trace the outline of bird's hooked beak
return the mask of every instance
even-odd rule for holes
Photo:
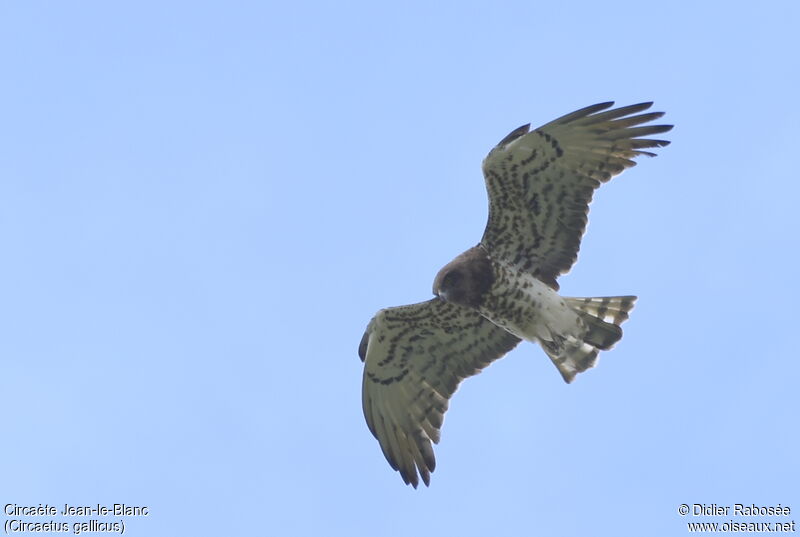
[[[441,292],[440,287],[441,275],[441,271],[436,277],[433,283],[432,289],[432,293],[438,298],[445,301],[446,297],[445,294]]]

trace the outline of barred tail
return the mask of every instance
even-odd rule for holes
[[[563,341],[543,343],[543,347],[558,368],[566,382],[571,382],[577,373],[583,372],[596,364],[598,354],[600,350],[608,350],[622,338],[622,331],[619,325],[627,319],[637,297],[633,296],[618,296],[620,297],[565,298],[567,305],[577,312],[586,327],[582,340],[569,335]]]

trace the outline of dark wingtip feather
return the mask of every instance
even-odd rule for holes
[[[644,144],[640,144],[636,147],[643,148],[664,147],[670,145],[671,141],[661,140],[639,140],[648,143]],[[638,149],[634,151],[637,156],[639,155],[643,156],[654,157],[658,154],[649,151],[645,151]]]
[[[652,106],[653,102],[645,102],[621,107],[591,116],[590,119],[594,122],[607,121],[632,115],[648,109]]]
[[[428,450],[422,452],[423,457],[426,467],[427,467],[427,471],[432,472],[435,470],[436,464],[435,456],[432,449]]]
[[[398,469],[405,484],[410,485],[415,489],[417,488],[419,483],[416,471],[410,474],[404,469]]]
[[[566,123],[589,116],[606,109],[614,105],[614,101],[608,101],[585,107],[551,121],[548,125]]]
[[[619,109],[622,110],[628,110],[632,113],[645,110],[651,107],[654,103],[654,101],[646,101],[648,102],[643,102],[627,106]]]
[[[673,129],[674,125],[653,125],[646,127],[640,127],[645,128],[651,129],[646,134],[655,134],[660,133],[667,132]]]
[[[430,474],[427,472],[423,472],[422,474],[422,478],[424,483],[426,487],[429,487],[430,485]]]
[[[358,353],[361,361],[364,362],[366,358],[366,354],[369,340],[369,329],[363,335],[361,340],[359,344]]]
[[[528,133],[530,129],[530,122],[529,124],[523,125],[512,131],[497,144],[498,147],[501,147],[522,136]]]
[[[607,101],[588,106],[575,112],[575,113],[582,112],[589,114],[594,113],[598,111],[604,110],[611,107],[615,104],[615,101]]]
[[[646,148],[653,147],[662,147],[670,144],[671,142],[667,140],[653,139],[648,139],[636,138],[630,140],[630,147],[634,149]]]
[[[672,127],[668,125],[647,125],[649,126],[633,127],[604,132],[604,136],[608,139],[634,139],[654,134],[660,134],[669,131]]]

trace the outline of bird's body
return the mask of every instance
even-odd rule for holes
[[[567,382],[571,382],[577,374],[593,366],[599,350],[607,350],[622,337],[618,324],[626,319],[636,297],[611,297],[584,299],[563,298],[551,287],[535,276],[532,272],[512,263],[491,257],[483,246],[479,245],[466,251],[440,270],[434,282],[433,293],[441,298],[457,305],[475,309],[481,316],[520,339],[541,344]],[[586,304],[601,304],[603,309],[587,310]],[[611,319],[605,320],[610,307],[613,311]]]
[[[668,145],[666,141],[639,137],[671,130],[669,125],[636,126],[662,116],[661,112],[633,115],[650,107],[651,102],[605,111],[614,103],[602,103],[571,113],[530,132],[527,125],[510,132],[485,158],[483,168],[489,199],[489,219],[480,243],[461,254],[439,271],[432,286],[435,298],[421,303],[381,310],[370,322],[359,346],[359,355],[364,362],[363,407],[368,426],[379,442],[387,459],[407,483],[417,486],[419,475],[427,485],[436,462],[430,442],[437,443],[448,402],[461,381],[508,352],[522,340],[539,343],[567,382],[596,363],[598,351],[610,349],[623,335],[619,325],[627,319],[636,297],[569,298],[558,295],[557,276],[568,271],[576,259],[593,192],[599,185],[634,164],[631,159],[639,155],[654,155],[641,149]]]
[[[559,334],[573,332],[578,327],[579,318],[576,312],[570,308],[558,293],[528,272],[501,261],[492,261],[492,269],[496,284],[486,293],[477,311],[494,324],[505,329],[519,338],[531,342],[539,340],[550,341]]]
[[[493,262],[493,268],[498,282],[487,294],[478,310],[482,315],[496,325],[505,329],[519,338],[530,342],[545,341],[552,341],[570,336],[579,337],[580,319],[576,311],[569,307],[564,299],[554,290],[536,278],[530,273],[501,262]]]

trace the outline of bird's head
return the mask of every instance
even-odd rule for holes
[[[476,246],[458,256],[439,271],[433,283],[433,294],[446,301],[466,307],[476,308],[480,305],[484,293],[490,289],[494,279],[490,260],[482,247]]]

